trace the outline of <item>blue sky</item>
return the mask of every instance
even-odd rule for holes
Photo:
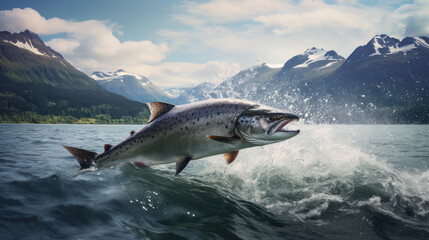
[[[67,1],[61,0],[57,1],[49,0],[15,0],[11,1],[5,0],[0,3],[1,10],[9,10],[15,8],[25,8],[29,7],[39,12],[43,17],[48,18],[58,17],[64,19],[78,21],[83,21],[93,19],[105,21],[118,24],[118,29],[126,34],[115,34],[121,41],[132,40],[136,41],[147,38],[157,38],[156,30],[166,28],[175,25],[174,27],[180,27],[175,21],[167,17],[174,13],[175,5],[173,1],[163,0],[143,0],[137,1],[127,0],[123,1],[113,0],[73,0]],[[50,40],[53,35],[46,35],[42,36],[42,40]]]
[[[429,0],[399,1],[315,0],[237,0],[233,1],[221,0],[193,1],[141,0],[127,0],[123,1],[109,0],[38,1],[2,0],[0,4],[0,30],[17,32],[28,29],[40,35],[47,45],[60,52],[70,62],[79,69],[89,74],[94,71],[114,71],[119,68],[146,76],[157,85],[163,87],[176,87],[193,85],[206,81],[218,83],[242,69],[267,62],[277,64],[281,63],[313,46],[327,50],[334,50],[346,58],[358,46],[367,43],[374,35],[383,33],[396,37],[429,35]]]

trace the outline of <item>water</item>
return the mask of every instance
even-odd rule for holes
[[[233,164],[227,165],[222,155],[191,162],[179,176],[174,177],[174,164],[139,170],[127,164],[111,169],[86,173],[76,176],[79,166],[75,159],[61,146],[68,145],[101,152],[104,143],[115,143],[126,137],[131,130],[136,130],[140,126],[76,125],[52,125],[0,124],[0,235],[2,239],[255,239],[429,239],[429,126],[403,125],[300,125],[301,134],[285,142],[268,146],[242,150]]]

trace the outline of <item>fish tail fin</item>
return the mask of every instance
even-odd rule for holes
[[[76,159],[79,163],[82,169],[91,167],[92,163],[92,161],[97,154],[97,153],[89,151],[82,149],[72,147],[68,146],[64,146]]]

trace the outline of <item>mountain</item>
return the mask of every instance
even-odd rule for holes
[[[333,50],[327,51],[313,47],[313,48],[307,50],[302,54],[293,57],[285,63],[283,67],[279,73],[273,78],[275,82],[281,81],[285,82],[285,81],[289,84],[297,84],[298,81],[306,80],[325,75],[332,73],[335,70],[342,65],[345,59],[334,51]]]
[[[328,76],[314,79],[298,86],[310,100],[309,102],[321,106],[317,103],[322,95],[326,102],[325,106],[329,106],[344,121],[364,121],[401,122],[429,122],[429,37],[406,37],[402,41],[383,34],[376,36],[365,45],[357,48],[336,71]],[[319,89],[316,94],[313,89]]]
[[[194,87],[190,88],[186,90],[176,98],[171,100],[173,103],[178,104],[183,104],[195,102],[211,98],[213,98],[209,95],[216,85],[211,83],[205,82],[202,83]]]
[[[147,118],[148,112],[147,106],[127,99],[118,95],[107,92],[95,81],[75,68],[63,58],[61,54],[46,46],[36,34],[27,30],[19,33],[0,32],[0,105],[1,113],[0,122],[75,122],[83,118],[95,119],[99,122],[143,122],[143,118]]]
[[[296,86],[301,82],[312,79],[316,77],[326,76],[332,73],[343,63],[345,59],[334,51],[327,51],[313,47],[287,61],[282,67],[274,66],[265,63],[241,71],[234,76],[226,80],[210,91],[198,97],[189,92],[187,94],[187,98],[201,100],[209,98],[238,98],[251,100],[283,108],[288,105],[289,110],[299,110],[292,107],[298,107],[298,104],[304,100],[300,94],[299,90]],[[297,112],[304,114],[304,112]]]
[[[36,55],[45,56],[55,58],[63,58],[59,53],[46,46],[41,39],[37,35],[33,33],[28,30],[20,33],[15,33],[11,34],[11,33],[5,31],[0,33],[0,39],[4,42],[11,44],[19,48],[25,49]]]
[[[365,45],[357,47],[347,59],[340,56],[333,50],[327,51],[315,48],[308,49],[303,53],[293,57],[286,62],[281,69],[277,68],[271,68],[265,64],[246,69],[225,81],[204,95],[205,98],[229,97],[240,98],[256,101],[281,108],[285,108],[298,114],[308,121],[316,123],[429,123],[429,37],[407,37],[401,40],[382,34],[374,37]],[[188,92],[188,99],[198,98]]]
[[[209,95],[216,98],[241,98],[254,99],[265,90],[263,87],[259,87],[269,81],[274,75],[278,73],[281,69],[277,67],[273,67],[268,64],[264,63],[264,64],[255,66],[241,71],[234,76],[228,79],[223,82],[212,91]]]
[[[428,41],[428,37],[406,37],[401,41],[397,39],[384,34],[380,34],[382,35],[377,35],[369,41],[366,45],[356,48],[354,52],[351,54],[347,60],[347,63],[351,63],[366,59],[369,57],[379,56],[386,57],[397,54],[406,56],[410,52],[414,52],[418,49],[420,50],[424,50],[429,48]]]
[[[164,88],[163,91],[171,98],[177,98],[186,91],[192,88],[190,87],[183,87],[185,88],[177,87],[173,87],[169,88]]]
[[[137,101],[144,103],[156,101],[171,101],[170,97],[163,91],[150,82],[148,79],[143,76],[137,74],[129,73],[121,69],[114,72],[105,73],[101,72],[95,72],[90,76],[96,81],[105,89],[110,92],[118,94],[123,96],[129,99]]]

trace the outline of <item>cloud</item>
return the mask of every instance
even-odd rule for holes
[[[19,32],[28,29],[40,35],[51,35],[64,33],[68,36],[49,40],[46,44],[62,54],[66,59],[79,69],[89,74],[96,70],[103,71],[112,71],[120,68],[146,76],[159,87],[193,86],[203,82],[219,83],[237,72],[241,69],[237,63],[217,61],[212,60],[205,63],[163,62],[170,48],[165,44],[156,44],[150,41],[128,41],[120,42],[113,34],[116,30],[114,25],[104,21],[92,20],[78,22],[55,18],[45,19],[36,11],[30,8],[20,9],[16,8],[11,10],[0,11],[0,30],[6,30],[12,32]],[[176,34],[171,37],[180,37]],[[173,48],[178,44],[172,44]]]
[[[414,4],[408,4],[401,7],[394,12],[397,18],[401,19],[405,28],[405,35],[410,36],[429,36],[429,2],[426,0],[416,0]]]
[[[155,43],[149,40],[137,41],[120,41],[114,35],[121,34],[114,23],[99,20],[73,21],[56,18],[47,19],[31,8],[0,11],[0,30],[18,32],[27,29],[42,35],[65,34],[46,43],[59,52],[74,65],[87,73],[97,70],[112,71],[121,68],[144,75],[160,86],[190,86],[206,81],[218,83],[223,79],[240,70],[240,66],[248,67],[265,62],[270,63],[283,63],[293,56],[302,53],[306,48],[316,47],[333,50],[346,57],[358,46],[367,43],[374,35],[384,33],[397,37],[429,35],[429,2],[425,0],[416,0],[407,4],[399,0],[390,1],[386,0],[381,1],[311,0],[291,1],[281,0],[215,0],[201,1],[188,0],[174,5],[175,13],[165,18],[174,21],[174,27],[157,30],[156,35],[163,43]],[[201,62],[197,63],[178,62],[177,58],[184,61]],[[174,58],[175,62],[167,62]]]
[[[197,50],[206,55],[215,53],[230,59],[235,59],[243,65],[248,66],[263,62],[283,62],[295,55],[303,52],[306,48],[317,47],[335,50],[346,58],[357,46],[366,44],[374,35],[384,33],[398,37],[414,32],[417,27],[421,33],[429,24],[427,10],[420,8],[424,1],[417,1],[402,11],[402,15],[396,14],[394,10],[405,3],[397,1],[329,1],[313,0],[291,1],[269,0],[262,1],[254,0],[238,0],[234,1],[220,0],[213,0],[208,2],[188,1],[182,5],[181,14],[175,15],[176,19],[189,26],[192,29],[159,31],[166,39],[170,39],[170,44],[182,45],[182,49],[190,49],[189,53]],[[420,13],[417,18],[412,18],[413,13]]]
[[[52,18],[48,20],[44,18],[36,11],[30,8],[21,9],[15,8],[11,10],[4,10],[0,11],[0,30],[3,30],[13,32],[20,32],[28,29],[39,34],[54,34],[60,32],[61,28],[63,28],[67,25],[66,21],[56,18]]]
[[[203,82],[210,82],[216,84],[220,83],[241,70],[241,67],[236,63],[216,61],[211,61],[204,63],[169,62],[152,65],[144,65],[128,66],[126,70],[132,72],[144,75],[150,79],[154,84],[161,87],[194,86]]]
[[[57,18],[46,19],[33,9],[29,8],[22,9],[14,8],[16,9],[0,11],[0,29],[15,32],[19,32],[28,29],[40,35],[48,35],[66,33],[68,37],[62,38],[56,38],[49,41],[46,44],[62,54],[66,59],[79,68],[87,72],[92,70],[109,66],[114,69],[120,66],[132,64],[149,64],[158,63],[165,59],[168,49],[167,44],[156,44],[150,41],[127,41],[121,42],[113,35],[115,25],[104,21],[90,20],[78,22],[65,20]]]
[[[282,9],[288,8],[290,5],[286,1],[278,0],[261,1],[259,0],[237,0],[233,1],[227,0],[215,0],[201,3],[190,1],[185,2],[182,7],[186,13],[177,15],[177,19],[181,19],[186,23],[192,25],[196,23],[206,22],[227,23],[249,20],[256,16],[263,14],[279,12]]]
[[[332,7],[327,5],[317,6],[307,5],[298,7],[302,11],[289,11],[286,13],[265,15],[256,17],[255,21],[260,22],[269,27],[273,27],[273,33],[278,35],[289,34],[304,33],[310,30],[317,31],[329,31],[334,32],[333,30],[339,31],[356,32],[365,32],[377,30],[374,28],[380,21],[379,17],[374,15],[373,11],[366,9],[360,9],[358,10],[343,6],[337,7]],[[303,10],[304,7],[307,10]]]

